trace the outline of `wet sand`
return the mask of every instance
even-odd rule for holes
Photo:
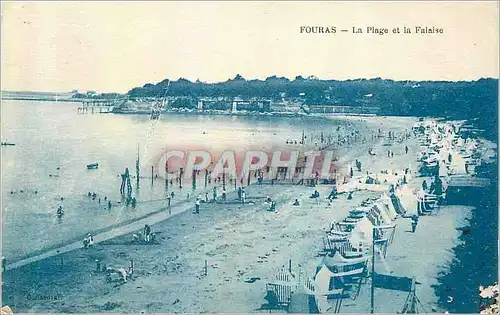
[[[343,219],[353,207],[359,205],[364,199],[381,196],[379,192],[362,191],[354,193],[352,201],[341,195],[329,208],[325,199],[331,189],[331,185],[320,185],[316,188],[321,194],[320,204],[309,198],[315,188],[295,185],[253,185],[247,189],[250,204],[241,205],[236,200],[234,191],[230,193],[227,204],[202,204],[199,215],[194,215],[189,210],[152,225],[152,230],[158,233],[158,244],[131,245],[131,233],[96,244],[92,249],[79,249],[5,272],[3,279],[3,301],[16,312],[222,312],[254,312],[265,302],[265,283],[274,278],[275,273],[292,259],[292,271],[309,270],[317,252],[322,249],[322,236],[330,221]],[[398,228],[394,243],[389,246],[386,264],[377,264],[377,270],[391,269],[396,275],[417,276],[420,283],[417,293],[430,312],[436,300],[431,288],[438,273],[451,258],[449,251],[458,236],[456,229],[470,210],[466,207],[442,208],[439,214],[422,218],[416,233],[406,233],[410,222],[406,219],[397,219]],[[374,145],[369,142],[346,148],[342,153],[341,164],[353,163],[356,157],[363,163],[363,169],[377,172],[383,169],[403,169],[410,164],[413,170],[416,166],[416,153],[419,148],[417,141],[413,139],[386,147],[386,140]],[[130,259],[134,259],[134,278],[125,284],[107,283],[104,274],[95,271],[96,259],[107,265],[127,267]],[[396,312],[401,310],[406,295],[402,292],[379,290],[376,294],[378,312]],[[371,117],[372,130],[363,131],[368,138],[380,127],[386,135],[388,130],[399,132],[411,127],[410,119]],[[344,303],[342,312],[369,312],[369,286],[364,284],[358,300]],[[264,198],[269,195],[278,202],[277,213],[265,211]],[[260,277],[254,284],[244,282],[249,277]],[[379,154],[371,157],[367,153],[370,146]],[[386,153],[388,148],[394,151],[394,158],[387,158]],[[291,206],[294,198],[299,198],[301,206]],[[404,145],[410,146],[410,153],[404,154]],[[419,179],[415,178],[411,185],[420,185]],[[206,276],[204,269],[206,260],[208,267]]]

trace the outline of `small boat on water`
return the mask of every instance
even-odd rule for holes
[[[98,169],[98,163],[91,163],[93,164],[88,164],[87,167],[87,169]]]
[[[15,146],[15,143],[1,142],[1,146]]]

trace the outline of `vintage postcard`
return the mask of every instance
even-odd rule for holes
[[[498,1],[282,2],[249,1],[165,2],[41,2],[2,1],[1,16],[1,196],[2,313],[485,313],[498,313],[498,146],[499,8]]]

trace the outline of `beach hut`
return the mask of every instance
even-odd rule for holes
[[[381,220],[380,224],[390,224],[392,221],[391,217],[388,214],[385,209],[385,206],[383,205],[381,200],[378,200],[376,204],[373,205],[372,210],[380,215]]]
[[[367,218],[366,217],[357,222],[357,223],[353,230],[351,234],[350,240],[351,244],[357,244],[362,243],[366,245],[368,244],[372,245],[373,235],[373,225],[371,221]]]
[[[391,219],[391,220],[395,220],[397,216],[398,215],[390,198],[387,194],[388,193],[383,193],[380,199],[381,203],[386,211],[386,212]]]
[[[404,186],[398,189],[395,194],[399,202],[400,209],[403,217],[411,217],[418,214],[418,204],[417,197],[405,184]]]
[[[327,269],[327,273],[330,280],[329,288],[332,288],[334,285],[332,279],[336,277],[345,277],[349,276],[358,275],[363,272],[365,267],[368,260],[367,256],[348,258],[344,257],[338,250],[332,254],[326,255],[321,258],[319,264],[317,264],[316,273],[317,275],[325,266]]]
[[[452,154],[451,152],[452,158],[450,165],[450,170],[452,174],[459,175],[467,174],[466,167],[466,161],[461,155],[456,152],[453,152]]]

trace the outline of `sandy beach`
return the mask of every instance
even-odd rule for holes
[[[157,243],[144,245],[131,244],[132,234],[128,233],[98,243],[91,249],[80,248],[8,271],[3,274],[3,302],[17,312],[256,312],[265,302],[266,282],[270,281],[281,267],[292,263],[292,273],[312,272],[317,253],[323,249],[322,237],[331,220],[342,220],[355,207],[368,198],[378,198],[381,192],[356,191],[350,201],[344,193],[330,205],[325,199],[331,190],[331,185],[319,185],[314,188],[300,185],[253,185],[247,188],[249,202],[243,205],[236,199],[236,192],[230,191],[227,202],[202,204],[199,215],[192,214],[193,202],[184,202],[185,211],[160,222],[150,222],[153,232],[157,233]],[[431,216],[422,217],[416,233],[410,233],[410,219],[398,218],[394,243],[389,246],[386,258],[375,263],[377,272],[417,278],[417,294],[427,312],[440,311],[433,289],[438,273],[444,271],[453,254],[450,250],[458,241],[460,234],[458,230],[470,214],[471,207],[459,206],[444,206]],[[358,159],[363,163],[363,171],[400,170],[409,167],[412,172],[416,172],[416,154],[421,147],[415,137],[400,143],[382,138],[373,142],[357,143],[340,149],[338,163],[346,174],[346,166]],[[368,138],[380,128],[383,135],[390,130],[397,134],[409,129],[415,120],[410,118],[348,117],[366,120],[369,127],[360,133]],[[407,294],[403,292],[376,289],[376,312],[401,312]],[[108,266],[128,267],[132,258],[134,265],[134,277],[126,283],[105,281],[105,274],[96,271],[96,260]],[[357,300],[344,301],[341,312],[370,312],[370,283],[362,285]],[[277,202],[277,212],[269,212],[264,202],[268,196]],[[321,195],[319,204],[309,197],[316,189]],[[413,187],[421,186],[421,178],[412,178],[409,184]],[[299,199],[301,206],[291,206],[295,198]],[[251,284],[244,281],[251,277],[259,279]],[[368,155],[368,148],[374,148],[376,156]],[[394,157],[386,157],[388,148],[394,152]],[[404,151],[405,146],[410,147],[407,155]]]

